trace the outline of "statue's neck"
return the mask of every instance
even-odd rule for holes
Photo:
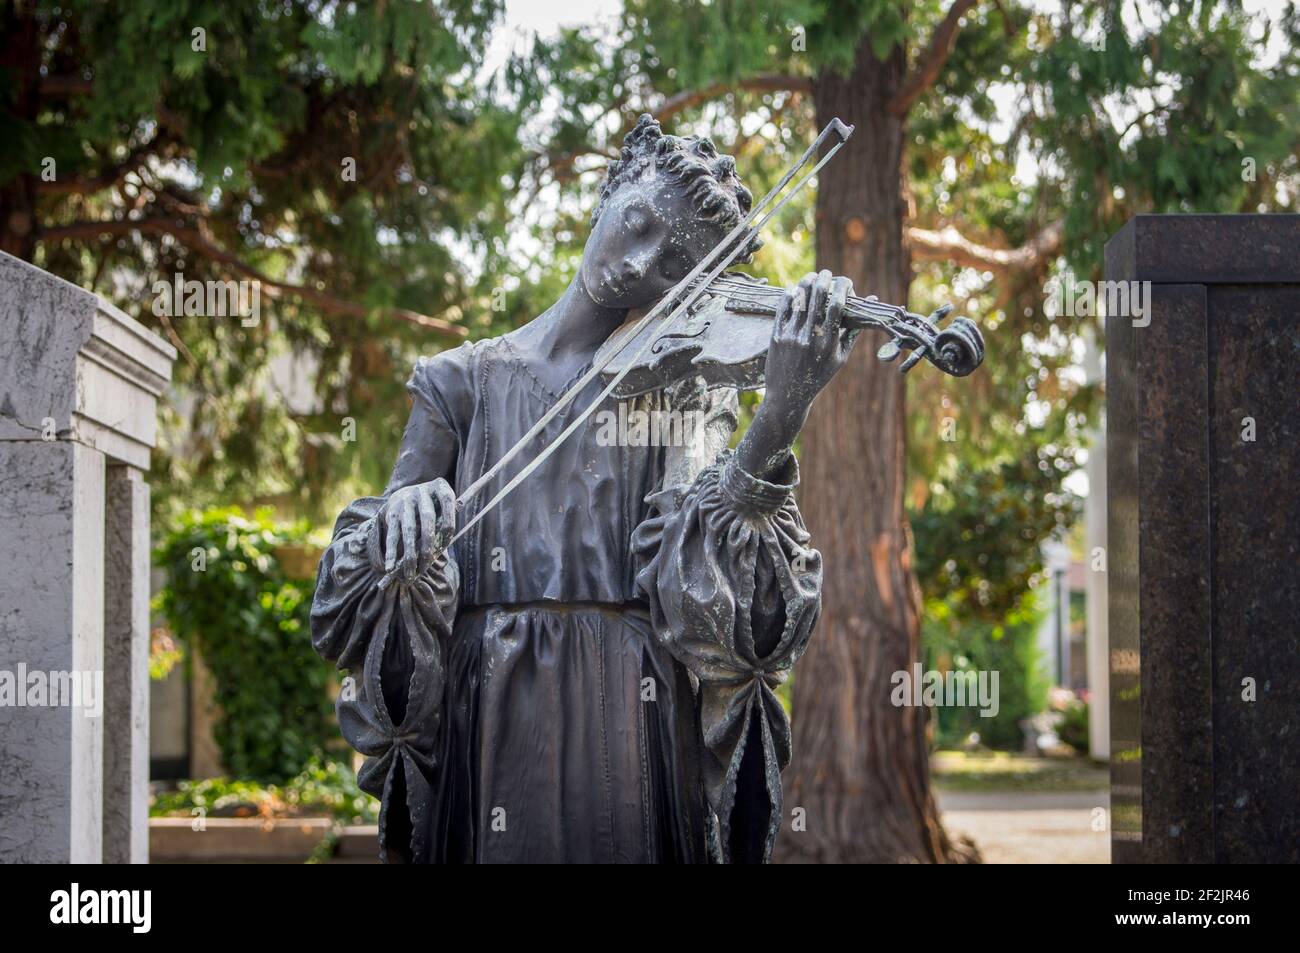
[[[561,360],[570,357],[586,361],[594,354],[614,330],[626,320],[627,310],[607,308],[596,303],[588,294],[579,274],[575,276],[559,300],[535,321],[521,330],[530,350],[543,360]]]

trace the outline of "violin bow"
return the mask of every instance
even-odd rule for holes
[[[584,373],[528,431],[495,463],[457,497],[455,507],[458,513],[512,460],[594,379],[636,339],[637,335],[672,304],[672,310],[662,318],[621,371],[612,377],[598,396],[517,474],[464,524],[446,544],[447,549],[460,539],[547,460],[552,453],[596,411],[636,363],[672,323],[706,291],[710,283],[725,271],[770,219],[788,203],[847,142],[855,129],[837,118],[832,120],[778,182],[725,237],[648,312],[635,324],[623,347],[613,350]],[[817,150],[833,135],[835,143],[804,177],[767,211],[766,208],[816,154]],[[396,571],[384,575],[379,588],[386,588],[396,576]],[[707,271],[709,276],[696,285],[696,280]]]

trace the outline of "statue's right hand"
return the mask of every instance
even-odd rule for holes
[[[449,543],[455,531],[456,515],[455,494],[445,479],[439,479],[398,489],[390,495],[377,516],[385,531],[385,570],[388,578],[398,573],[408,583],[414,582],[418,576]]]

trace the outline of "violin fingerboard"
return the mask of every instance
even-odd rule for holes
[[[737,298],[727,298],[725,306],[726,311],[740,314],[761,315],[771,317],[775,317],[777,313],[777,306],[752,300],[741,300]]]

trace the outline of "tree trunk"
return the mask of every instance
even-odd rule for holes
[[[0,101],[0,109],[8,113],[11,121],[35,123],[39,107],[40,30],[26,3],[16,3],[11,1],[0,6],[0,72],[10,89],[9,101]],[[29,170],[0,185],[0,250],[29,261],[33,258],[36,244],[36,178]],[[27,151],[27,143],[9,143],[7,147]]]
[[[787,772],[786,809],[804,808],[807,830],[786,830],[778,842],[778,859],[788,862],[940,862],[973,858],[969,847],[952,845],[942,829],[929,787],[927,709],[891,705],[891,675],[920,661],[919,592],[910,567],[910,536],[904,513],[905,379],[894,364],[878,363],[874,353],[885,338],[869,332],[859,341],[849,364],[816,402],[802,436],[800,506],[825,565],[823,608],[818,628],[795,674],[793,689],[793,760]],[[905,75],[902,49],[883,62],[875,57],[864,37],[849,75],[824,72],[813,81],[818,127],[837,116],[857,129],[841,154],[820,172],[816,210],[816,267],[851,278],[858,294],[875,294],[892,303],[906,303],[911,264],[904,242],[905,204],[903,185],[904,118],[889,114],[887,105]]]

